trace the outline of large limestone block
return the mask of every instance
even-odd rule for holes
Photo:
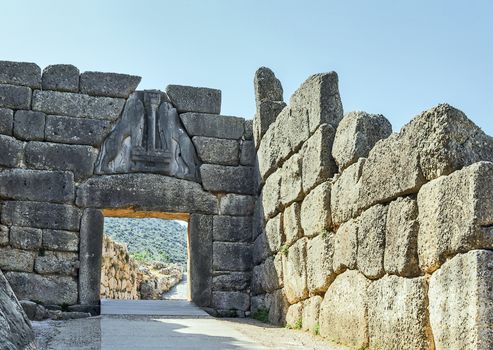
[[[493,243],[492,227],[493,221],[493,163],[487,162],[479,162],[447,176],[437,179],[425,185],[418,194],[419,220],[420,225],[418,237],[418,250],[420,266],[425,272],[431,272],[435,270],[449,257],[461,252],[466,252],[472,249],[493,249]]]
[[[97,97],[80,94],[65,92],[50,91],[48,90],[44,91],[36,90],[33,94],[32,110],[33,110],[55,115],[63,115],[75,117],[86,118],[101,119],[114,121],[119,117],[123,109],[125,103],[125,99],[119,98],[101,97]]]
[[[94,72],[85,72],[80,75],[80,92],[86,94],[96,96],[119,97],[126,98],[133,92],[134,92],[141,80],[141,77],[131,75],[114,73]]]
[[[266,179],[265,184],[262,191],[262,199],[261,203],[265,218],[269,218],[274,216],[278,212],[280,207],[281,187],[281,182],[282,178],[280,169],[272,174]]]
[[[370,348],[385,350],[427,350],[433,348],[433,342],[427,309],[427,283],[425,277],[413,278],[406,278],[388,275],[372,283],[368,289],[368,316],[369,326]]]
[[[255,294],[259,294],[267,292],[269,293],[283,287],[282,254],[278,254],[274,257],[270,257],[265,260],[262,264],[258,265],[253,268],[253,277],[252,292]]]
[[[38,301],[48,305],[49,304],[61,305],[65,304],[70,305],[76,304],[78,298],[77,283],[72,277],[62,276],[42,276],[37,274],[20,272],[7,272],[5,276],[9,282],[14,292],[19,299],[32,300]]]
[[[34,88],[41,88],[41,70],[39,66],[34,63],[24,62],[0,61],[0,83],[10,84],[15,85],[28,86]]]
[[[320,307],[323,299],[320,295],[316,295],[308,299],[303,302],[302,323],[302,330],[309,331],[315,334],[319,332],[319,319]]]
[[[42,76],[42,86],[43,90],[54,90],[70,92],[79,92],[79,72],[78,68],[72,65],[60,64],[47,66],[43,71]]]
[[[223,310],[238,310],[245,311],[249,310],[250,306],[250,295],[247,293],[235,291],[212,291],[212,306],[218,309]]]
[[[341,225],[335,234],[334,241],[333,269],[336,273],[340,273],[347,269],[356,269],[358,241],[358,232],[359,224],[358,219],[353,219]]]
[[[0,269],[7,271],[11,271],[32,272],[34,264],[35,252],[16,249],[8,247],[0,247]]]
[[[290,100],[290,106],[293,108],[306,110],[309,116],[309,120],[310,132],[314,132],[320,125],[326,123],[332,125],[335,129],[343,116],[343,108],[338,89],[338,77],[336,72],[329,72],[312,75],[295,91]]]
[[[71,276],[77,276],[78,266],[79,268],[78,254],[69,252],[61,252],[45,251],[43,255],[36,258],[34,267],[34,271],[42,275],[47,274],[57,274]]]
[[[3,150],[0,153],[0,166],[7,167],[16,167],[20,164],[24,157],[24,143],[10,136],[0,135],[0,148]]]
[[[264,232],[260,234],[259,234],[255,240],[254,240],[252,248],[252,259],[254,264],[259,264],[265,260],[268,257],[272,255],[272,252],[270,248],[268,243],[266,234]]]
[[[249,272],[218,272],[213,275],[212,281],[212,286],[213,290],[218,291],[243,291],[249,289],[251,285],[252,274]]]
[[[276,77],[273,71],[266,67],[260,67],[255,73],[254,82],[255,98],[258,105],[261,101],[283,101],[283,89],[280,81]]]
[[[331,206],[332,220],[335,225],[341,224],[358,215],[361,206],[359,201],[360,195],[361,182],[360,181],[362,172],[366,159],[361,157],[356,163],[349,166],[336,178],[332,185],[331,198]]]
[[[56,229],[76,231],[79,229],[80,214],[80,210],[73,206],[57,204],[37,202],[17,201],[6,201],[2,203],[1,222],[7,225],[25,226],[37,228]]]
[[[281,170],[281,179],[280,200],[283,205],[288,205],[293,202],[302,199],[303,195],[302,182],[302,158],[300,154],[295,154],[285,162]]]
[[[269,101],[265,100],[258,103],[256,109],[256,113],[253,122],[253,131],[255,139],[255,144],[256,148],[258,148],[263,137],[269,128],[275,121],[277,117],[286,106],[286,104],[282,101]]]
[[[334,234],[329,232],[321,234],[309,240],[307,246],[306,258],[307,274],[307,284],[310,294],[317,294],[325,292],[336,276],[333,270],[334,238]]]
[[[8,169],[0,173],[0,196],[4,199],[9,199],[33,201],[43,201],[59,203],[66,203],[71,202],[75,199],[74,186],[74,179],[73,174],[69,172],[49,171],[42,171],[23,169]]]
[[[79,247],[79,237],[78,233],[74,232],[59,230],[44,230],[42,236],[42,245],[44,249],[60,251],[64,251],[77,252]]]
[[[204,189],[213,192],[227,192],[250,195],[254,194],[254,167],[236,166],[228,166],[207,164],[203,164],[200,168],[200,172]]]
[[[447,262],[431,276],[428,296],[430,319],[436,350],[483,349],[493,349],[493,333],[491,325],[493,324],[493,299],[492,295],[493,283],[493,251],[474,250],[465,254],[456,256]]]
[[[299,240],[288,249],[287,255],[283,260],[284,291],[287,299],[290,304],[294,304],[304,299],[308,296],[307,275],[306,257],[307,243],[307,238],[303,238]]]
[[[297,240],[303,236],[303,232],[301,226],[301,203],[295,202],[285,209],[283,216],[283,229],[285,236],[285,240],[287,245],[291,245]]]
[[[210,306],[212,297],[212,276],[213,242],[213,217],[209,215],[192,214],[190,217],[190,258],[191,294],[192,301],[199,306]]]
[[[449,174],[468,165],[482,160],[493,161],[493,139],[485,134],[460,111],[448,105],[443,104],[424,112],[402,128],[399,134],[378,142],[370,153],[363,169],[362,182],[361,205],[366,208],[374,204],[392,200],[400,196],[418,192],[419,188],[427,181]]]
[[[124,174],[120,175],[99,176],[91,178],[80,185],[77,191],[76,204],[81,207],[108,208],[125,208],[132,207],[138,210],[195,213],[217,214],[217,200],[215,196],[203,190],[199,183],[190,181],[152,174]]]
[[[276,325],[285,325],[286,321],[285,318],[289,305],[289,303],[283,290],[277,290],[269,295],[269,318],[268,316],[269,323]]]
[[[12,226],[10,229],[10,245],[13,247],[28,250],[36,250],[41,248],[42,242],[42,230],[40,229],[25,227]]]
[[[366,157],[378,140],[384,139],[392,134],[392,127],[389,121],[382,115],[369,114],[365,112],[350,112],[344,116],[339,125],[335,136],[332,154],[341,171],[350,165],[355,163],[359,158]]]
[[[240,163],[241,165],[250,166],[255,166],[256,164],[256,151],[255,146],[253,141],[244,140],[241,142],[240,157]]]
[[[2,225],[0,225],[0,246],[4,246],[9,244],[9,227]]]
[[[15,109],[30,109],[32,93],[30,88],[21,86],[8,85],[4,84],[0,84],[0,107]]]
[[[368,345],[368,297],[367,290],[371,282],[363,275],[357,271],[349,270],[338,276],[331,285],[327,291],[321,304],[319,320],[320,324],[320,334],[329,339],[352,348],[359,349]]]
[[[252,267],[252,252],[251,245],[247,243],[219,242],[213,242],[213,269],[216,271],[249,271]]]
[[[85,145],[100,146],[112,129],[113,123],[107,120],[92,119],[86,118],[76,118],[72,117],[48,115],[46,118],[45,135],[46,141],[61,143]]]
[[[285,242],[285,236],[283,228],[283,214],[279,214],[267,221],[265,228],[265,232],[267,244],[269,249],[269,253],[275,253],[279,251],[281,247]]]
[[[220,197],[219,210],[220,215],[244,216],[249,216],[253,215],[255,206],[255,197],[247,195],[229,194]]]
[[[36,349],[35,337],[31,327],[31,324],[26,315],[23,309],[2,272],[0,270],[0,344],[4,350],[32,350]]]
[[[324,182],[311,191],[303,200],[301,210],[301,224],[304,231],[304,235],[308,237],[312,237],[330,230],[332,224],[331,215],[330,199],[331,193],[331,182]]]
[[[335,128],[328,124],[322,124],[308,140],[303,146],[301,152],[303,164],[302,163],[303,183],[303,190],[306,194],[317,185],[332,178],[337,171],[337,167],[334,160],[331,155],[333,142],[335,133]]]
[[[20,110],[15,113],[14,117],[14,121],[13,134],[17,139],[24,140],[44,140],[45,134],[45,126],[46,116],[44,113],[31,111]]]
[[[26,164],[30,167],[42,170],[51,170],[72,171],[77,182],[88,177],[93,174],[94,166],[98,153],[97,149],[89,146],[75,145],[70,145],[33,141],[26,144]]]
[[[213,241],[240,242],[251,242],[252,238],[252,222],[251,217],[218,216],[214,216],[213,223]]]
[[[219,114],[221,109],[221,90],[202,87],[197,87],[177,85],[168,85],[166,88],[166,93],[175,107],[176,107],[179,113],[190,112],[208,113],[215,114]]]
[[[11,136],[13,131],[13,116],[14,114],[12,109],[4,108],[0,108],[0,134],[5,135]]]
[[[244,119],[238,117],[209,114],[197,113],[185,113],[180,115],[181,120],[189,136],[201,136],[214,138],[239,140],[243,136],[244,130]]]
[[[385,249],[384,260],[384,268],[387,273],[408,277],[419,275],[419,269],[417,249],[417,244],[419,225],[417,220],[418,212],[418,208],[416,200],[407,197],[405,198],[399,198],[389,204],[387,216]]]
[[[373,279],[377,279],[383,276],[384,272],[384,259],[386,228],[386,221],[388,206],[376,205],[362,213],[358,220],[359,224],[358,232],[357,263],[358,270],[362,272],[367,278]]]
[[[301,327],[300,320],[302,324],[303,302],[299,302],[297,303],[289,306],[289,307],[286,314],[286,324],[288,328],[296,328],[300,325]]]
[[[240,149],[239,142],[235,140],[221,139],[206,137],[196,136],[192,139],[197,151],[198,156],[202,162],[211,164],[230,165],[238,165],[239,161]]]

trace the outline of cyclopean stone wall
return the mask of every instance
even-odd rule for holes
[[[190,234],[190,265],[192,299],[199,305],[220,313],[244,315],[250,306],[251,242],[255,151],[251,123],[242,118],[220,115],[221,92],[214,89],[169,85],[164,92],[155,90],[135,91],[141,77],[113,73],[87,72],[81,74],[76,67],[69,65],[52,65],[42,71],[36,64],[0,61],[0,266],[18,298],[34,300],[46,304],[87,305],[89,309],[99,303],[101,258],[103,230],[103,211],[108,215],[145,216],[160,215],[189,220]]]
[[[268,309],[270,321],[314,331],[331,340],[355,349],[366,347],[373,349],[493,349],[493,268],[493,139],[485,134],[460,111],[446,104],[440,105],[418,115],[398,133],[392,133],[390,123],[382,116],[359,112],[343,114],[336,73],[319,74],[309,77],[292,96],[287,107],[283,100],[281,84],[268,68],[260,68],[255,77],[257,111],[253,122],[259,174],[254,222],[252,297],[252,314]]]

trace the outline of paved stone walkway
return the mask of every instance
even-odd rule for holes
[[[188,300],[189,298],[189,288],[187,275],[188,274],[184,273],[180,282],[163,295],[162,299],[181,300]]]

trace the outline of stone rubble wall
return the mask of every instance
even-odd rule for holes
[[[309,77],[292,96],[288,106],[282,100],[282,86],[271,70],[261,67],[255,77],[257,108],[254,124],[259,176],[254,224],[252,295],[252,314],[269,310],[269,322],[302,328],[354,349],[493,349],[493,307],[492,241],[493,209],[493,139],[485,134],[460,111],[446,104],[440,105],[418,115],[398,133],[392,133],[390,123],[382,116],[359,112],[343,113],[335,72]]]
[[[199,159],[200,179],[193,181],[164,175],[153,171],[116,174],[95,174],[95,166],[104,141],[120,122],[128,99],[137,87],[141,77],[114,73],[82,72],[72,65],[53,65],[42,70],[36,64],[30,63],[0,61],[0,265],[18,298],[47,304],[86,305],[92,309],[100,303],[100,269],[103,234],[103,209],[115,209],[170,213],[180,218],[185,213],[190,219],[190,240],[192,299],[199,305],[218,313],[244,315],[250,308],[251,249],[251,217],[253,210],[255,149],[251,122],[238,117],[220,115],[221,90],[170,85],[161,93],[178,112],[182,139],[190,138]]]

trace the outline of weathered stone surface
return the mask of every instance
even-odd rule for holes
[[[320,334],[329,339],[352,348],[359,349],[368,345],[368,318],[367,314],[368,300],[367,289],[371,282],[357,271],[349,270],[338,276],[328,289],[320,308]]]
[[[0,270],[0,342],[2,349],[9,350],[32,350],[36,349],[36,344],[34,334],[31,328],[31,324],[13,292],[8,282]]]
[[[44,113],[40,112],[28,111],[20,110],[15,113],[14,117],[14,121],[13,134],[16,138],[23,140],[43,140],[45,135],[44,133],[45,127],[45,123],[46,117]]]
[[[303,191],[307,193],[317,185],[332,178],[337,171],[337,166],[331,154],[332,150],[332,145],[335,133],[335,128],[328,124],[322,124],[308,140],[303,146],[301,152],[303,164],[302,166],[303,180]]]
[[[487,162],[479,162],[447,176],[437,179],[423,186],[418,195],[419,219],[418,250],[420,266],[426,272],[433,272],[450,256],[473,249],[493,249],[493,243],[492,227],[493,221],[493,204],[491,199],[493,195],[493,163]]]
[[[94,72],[85,72],[80,75],[80,92],[86,94],[96,96],[117,97],[126,98],[133,92],[134,92],[141,80],[141,77],[131,75],[114,73]]]
[[[33,270],[35,253],[30,251],[15,249],[8,247],[0,247],[0,269],[7,271],[17,271],[30,272]]]
[[[294,304],[301,300],[305,299],[308,295],[307,278],[306,253],[307,239],[303,238],[299,240],[288,249],[287,255],[283,262],[284,290],[287,298],[290,304]]]
[[[370,347],[377,349],[393,349],[397,350],[406,349],[413,350],[434,348],[427,310],[427,283],[425,278],[404,278],[396,276],[388,275],[368,286],[368,316]]]
[[[264,186],[262,192],[262,199],[261,203],[265,218],[269,218],[275,215],[279,211],[280,205],[281,176],[281,172],[282,171],[278,170],[267,178]]]
[[[180,115],[181,120],[189,135],[192,136],[200,136],[227,139],[232,139],[239,140],[243,136],[244,130],[244,119],[237,117],[198,113],[185,113]]]
[[[241,145],[240,154],[240,164],[248,166],[254,166],[256,162],[256,151],[255,146],[253,141],[242,141]]]
[[[332,185],[331,196],[331,206],[332,220],[335,225],[338,225],[358,215],[361,206],[359,201],[360,195],[361,182],[360,180],[362,172],[366,159],[361,157],[356,163],[351,165],[342,172],[335,180]]]
[[[384,272],[383,263],[384,259],[386,228],[386,221],[388,206],[376,205],[362,213],[358,221],[359,225],[358,232],[357,264],[358,270],[364,274],[368,278],[373,279],[377,279],[383,276]]]
[[[258,265],[253,268],[253,274],[252,293],[259,294],[267,292],[269,293],[283,287],[282,254],[278,254],[274,257],[270,257],[265,260],[262,264]]]
[[[72,277],[60,276],[42,276],[37,274],[18,272],[7,272],[5,276],[9,282],[14,292],[18,298],[22,299],[39,301],[46,305],[53,304],[58,305],[67,304],[69,305],[77,303],[78,292],[77,291],[77,284]]]
[[[214,216],[213,223],[213,241],[240,242],[251,242],[252,238],[252,221],[251,217],[218,216]]]
[[[69,92],[79,92],[79,70],[75,66],[66,64],[57,64],[48,66],[43,70],[42,77],[42,86],[43,90],[55,90]]]
[[[248,293],[239,292],[235,291],[213,291],[212,294],[212,306],[218,309],[227,310],[234,309],[238,310],[245,311],[249,310],[250,306],[250,297]]]
[[[213,248],[213,217],[208,215],[192,214],[190,217],[190,266],[191,288],[191,298],[194,303],[199,306],[210,306],[212,297],[212,270]]]
[[[0,84],[0,107],[10,108],[15,109],[29,109],[31,104],[31,95],[32,97],[31,89],[27,87],[10,85]]]
[[[45,249],[61,251],[77,252],[79,247],[79,237],[77,233],[68,231],[58,230],[44,230],[42,236],[42,245]]]
[[[323,300],[322,296],[316,295],[308,299],[303,302],[302,325],[303,330],[312,332],[313,334],[317,334],[319,331],[319,320],[320,306]]]
[[[428,294],[430,321],[436,349],[493,349],[493,335],[491,327],[493,320],[493,302],[492,298],[493,280],[493,251],[474,250],[465,254],[456,256],[447,262],[431,276]]]
[[[35,250],[41,247],[42,239],[42,233],[41,229],[25,227],[12,226],[10,229],[10,243],[13,247],[22,249],[31,250]]]
[[[100,296],[101,272],[101,264],[103,241],[104,218],[100,210],[92,209],[85,209],[81,219],[80,240],[79,256],[80,262],[78,290],[80,304],[87,305],[95,305],[99,304]]]
[[[261,67],[256,71],[254,79],[255,98],[258,105],[261,101],[283,101],[283,89],[280,81],[276,77],[273,71],[266,67]]]
[[[21,304],[21,305],[29,320],[41,321],[45,319],[49,318],[50,314],[48,310],[43,306],[34,302],[26,300],[22,300],[18,302]]]
[[[275,121],[277,117],[286,106],[286,103],[279,101],[261,101],[257,106],[257,110],[253,122],[253,131],[255,140],[255,144],[256,148],[258,148],[262,139],[262,138],[269,128]]]
[[[359,158],[366,157],[377,141],[387,138],[392,132],[392,126],[388,120],[382,115],[369,114],[365,112],[350,112],[344,116],[339,125],[335,136],[332,154],[341,171],[351,165],[358,161]]]
[[[235,140],[211,138],[207,137],[195,136],[192,140],[197,151],[197,155],[203,163],[226,165],[239,165],[240,147],[239,142]]]
[[[38,228],[56,229],[77,231],[79,228],[80,210],[75,207],[67,205],[37,202],[17,201],[6,201],[2,203],[1,221],[3,224],[10,225],[24,226]]]
[[[425,182],[450,173],[463,167],[482,160],[493,161],[493,139],[485,134],[460,111],[448,105],[444,104],[433,108],[416,117],[402,129],[398,135],[392,135],[388,138],[377,143],[370,153],[363,169],[362,178],[361,206],[366,208],[374,204],[390,201],[400,196],[412,193],[416,193]]]
[[[257,236],[253,243],[252,250],[252,259],[254,264],[258,264],[262,262],[268,257],[270,256],[272,252],[271,251],[269,247],[269,243],[268,243],[266,234],[263,232]]]
[[[71,202],[75,199],[74,187],[74,181],[73,174],[69,172],[49,171],[43,171],[23,169],[8,169],[0,173],[0,196],[5,199],[9,199],[45,202],[66,203]]]
[[[217,165],[207,164],[203,164],[200,168],[202,183],[205,190],[216,192],[229,192],[241,194],[247,194],[249,195],[254,193],[254,168],[250,167],[238,166],[239,167]]]
[[[52,143],[32,141],[27,143],[25,152],[26,164],[36,169],[49,170],[64,170],[73,172],[76,181],[89,177],[93,172],[95,163],[97,156],[97,149],[89,146],[75,145],[68,145]]]
[[[331,216],[330,198],[331,192],[331,186],[330,182],[325,182],[319,185],[308,194],[303,201],[301,209],[301,225],[304,231],[304,236],[311,237],[329,231],[332,223]]]
[[[41,70],[39,66],[34,63],[5,61],[0,61],[0,83],[7,84],[26,86],[34,88],[41,88]]]
[[[358,241],[358,219],[353,219],[341,225],[335,234],[334,241],[333,269],[336,273],[340,273],[347,269],[356,269]]]
[[[296,328],[302,321],[303,306],[303,302],[299,302],[297,303],[289,306],[286,316],[286,323],[287,327],[292,328]]]
[[[221,91],[216,89],[207,88],[176,85],[168,85],[166,88],[166,92],[174,105],[180,113],[189,112],[219,114],[221,109]]]
[[[408,277],[417,276],[419,271],[417,248],[417,244],[419,225],[417,220],[418,212],[418,208],[416,200],[409,198],[400,198],[390,203],[387,215],[385,251],[384,258],[384,268],[387,273]]]
[[[125,208],[132,207],[137,210],[195,213],[217,214],[217,200],[215,196],[204,191],[200,185],[194,182],[169,177],[150,174],[125,174],[121,175],[100,176],[91,178],[80,185],[78,189],[76,202],[79,207],[108,208]]]
[[[1,225],[0,226],[0,246],[4,246],[9,244],[9,229],[7,226]]]
[[[34,269],[36,273],[43,274],[57,274],[66,275],[77,276],[77,271],[79,266],[78,255],[77,253],[65,252],[60,252],[46,251],[43,256],[38,256],[35,261]]]
[[[308,121],[308,115],[306,110],[294,111],[290,108],[285,108],[278,116],[274,124],[273,123],[264,136],[259,147],[257,155],[260,174],[264,180],[275,170],[280,167],[283,162],[300,149],[302,145],[310,136]]]
[[[285,209],[283,216],[283,226],[285,238],[285,243],[288,245],[292,245],[295,241],[303,236],[303,232],[301,228],[301,207],[300,203],[296,202]]]
[[[268,316],[269,323],[276,325],[285,325],[285,317],[289,304],[285,295],[282,289],[276,291],[269,295],[269,318]]]
[[[246,140],[253,141],[253,120],[251,119],[246,119],[244,125],[244,130],[243,139]]]
[[[15,167],[19,165],[23,158],[24,152],[24,142],[19,141],[12,137],[4,135],[0,135],[0,148],[3,150],[0,153],[0,166],[9,167]]]
[[[295,154],[285,162],[281,170],[281,179],[280,200],[283,205],[287,205],[295,201],[302,199],[303,194],[302,183],[302,158],[299,154]]]
[[[46,118],[45,137],[47,141],[71,144],[90,145],[97,146],[101,145],[105,138],[111,130],[113,124],[110,121],[104,120],[58,116],[49,115]]]
[[[219,213],[222,215],[230,215],[249,216],[253,215],[254,211],[255,203],[255,197],[246,195],[230,194],[226,194],[220,198],[219,209]]]
[[[251,280],[251,272],[218,272],[213,276],[212,281],[212,287],[214,291],[239,291],[246,290],[250,288]]]
[[[252,264],[252,252],[250,244],[244,243],[220,242],[213,242],[213,269],[219,271],[247,271],[251,270]]]
[[[5,108],[0,108],[0,134],[7,135],[11,136],[13,131],[13,110]]]
[[[290,104],[291,108],[305,110],[309,117],[310,132],[314,132],[321,124],[327,123],[336,128],[338,124],[343,117],[343,109],[338,90],[338,77],[336,72],[329,72],[312,75],[295,91],[290,100]]]
[[[307,276],[307,283],[308,289],[311,295],[325,292],[336,276],[333,270],[334,238],[334,233],[328,232],[308,240],[306,256]]]
[[[269,254],[275,253],[279,251],[281,247],[281,245],[285,242],[285,238],[283,228],[283,218],[282,214],[278,214],[278,215],[274,217],[267,221],[265,228],[265,232],[266,238]]]
[[[49,114],[58,115],[63,115],[75,117],[111,120],[115,120],[120,116],[126,100],[120,98],[100,97],[96,97],[80,94],[66,92],[48,91],[35,91],[33,97],[32,110],[39,111]]]

